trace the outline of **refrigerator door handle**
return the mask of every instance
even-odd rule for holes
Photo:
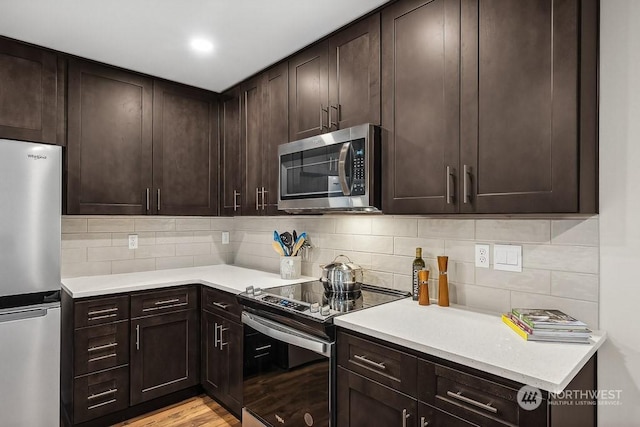
[[[31,318],[42,317],[47,315],[48,308],[35,308],[25,310],[25,309],[6,312],[0,314],[0,323],[11,321],[20,320]]]

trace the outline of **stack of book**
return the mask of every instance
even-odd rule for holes
[[[502,320],[507,325],[525,340],[532,341],[564,342],[575,343],[590,343],[591,331],[584,322],[578,320],[566,314],[559,310],[545,309],[525,309],[517,308],[508,313],[502,315]]]

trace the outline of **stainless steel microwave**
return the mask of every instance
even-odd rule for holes
[[[281,145],[278,147],[279,167],[278,209],[293,213],[342,211],[379,212],[381,207],[380,180],[381,161],[380,156],[381,132],[379,127],[367,123]]]

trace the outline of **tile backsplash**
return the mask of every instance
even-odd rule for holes
[[[430,294],[433,299],[437,296],[437,255],[449,255],[450,300],[454,303],[497,312],[506,311],[513,307],[534,306],[559,308],[597,328],[598,314],[599,262],[598,217],[579,219],[450,219],[398,216],[328,215],[320,216],[236,217],[162,217],[64,216],[62,224],[62,276],[95,275],[227,263],[277,272],[280,259],[271,246],[273,230],[307,232],[313,246],[303,257],[303,274],[319,278],[321,265],[330,262],[338,255],[345,254],[365,269],[365,282],[410,291],[411,287],[410,271],[416,247],[423,247],[423,257],[431,271]],[[476,268],[474,264],[475,243],[520,244],[523,248],[523,271],[519,273],[494,270],[492,260],[490,269]],[[128,234],[139,234],[139,249],[127,249]],[[231,232],[231,245],[221,245],[221,231]]]

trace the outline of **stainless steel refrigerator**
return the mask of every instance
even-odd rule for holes
[[[59,402],[60,384],[60,271],[62,147],[0,139],[0,426],[23,427],[59,426],[60,422]]]

